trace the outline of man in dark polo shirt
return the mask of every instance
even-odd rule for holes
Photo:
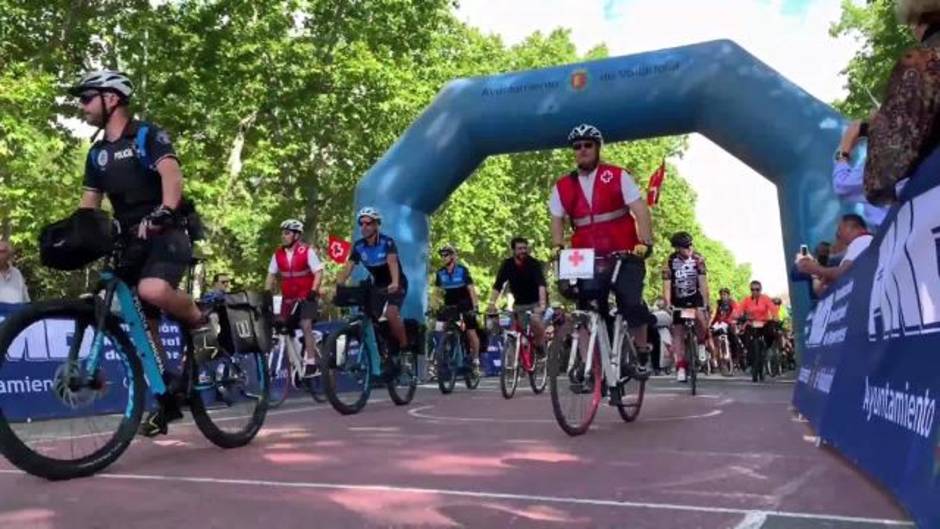
[[[495,312],[495,305],[507,283],[514,299],[513,313],[515,318],[520,319],[525,316],[526,312],[531,311],[530,323],[536,347],[541,347],[544,343],[544,326],[542,317],[546,308],[547,296],[546,282],[542,263],[529,255],[528,241],[520,236],[512,239],[511,246],[514,255],[503,262],[498,272],[493,288],[489,304],[488,312]]]

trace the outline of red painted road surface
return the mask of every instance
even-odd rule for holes
[[[535,396],[522,388],[512,401],[502,399],[496,382],[489,378],[474,392],[461,387],[447,397],[431,387],[422,387],[411,406],[396,407],[377,389],[372,402],[358,415],[345,417],[301,397],[270,413],[262,434],[248,447],[226,451],[214,447],[189,423],[173,425],[170,435],[156,441],[140,439],[104,475],[54,484],[18,472],[0,461],[0,528],[102,528],[331,528],[384,527],[575,528],[598,527],[669,529],[867,529],[879,527],[910,527],[909,518],[883,491],[830,450],[817,448],[808,428],[788,408],[793,384],[778,382],[754,386],[744,379],[704,381],[700,396],[691,398],[686,388],[663,378],[652,381],[638,422],[625,424],[613,408],[602,408],[591,431],[577,439],[566,436],[554,422],[548,395]]]

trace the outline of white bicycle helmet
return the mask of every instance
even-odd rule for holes
[[[281,230],[287,230],[302,233],[304,229],[304,225],[301,221],[294,219],[288,219],[283,221],[280,226]]]
[[[381,224],[382,218],[380,212],[376,209],[372,207],[367,206],[360,209],[358,213],[357,218],[368,217]]]
[[[595,126],[588,124],[580,124],[573,128],[569,134],[567,139],[569,144],[571,144],[578,140],[588,139],[594,141],[599,145],[603,143],[603,137],[600,131]]]
[[[110,91],[116,93],[126,99],[129,99],[133,92],[133,84],[125,73],[113,70],[96,70],[86,74],[80,79],[79,83],[69,88],[68,91],[71,95],[76,96],[87,90]]]
[[[457,252],[456,248],[451,244],[450,243],[446,243],[440,247],[438,251],[439,253],[443,253],[447,252],[456,254]]]

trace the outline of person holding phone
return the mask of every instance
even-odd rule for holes
[[[837,195],[844,200],[861,204],[863,216],[871,230],[875,231],[882,224],[889,208],[876,206],[868,202],[864,195],[864,163],[853,159],[853,152],[864,137],[867,143],[868,121],[854,121],[849,124],[844,132],[835,154],[835,161],[832,176],[833,188]],[[874,111],[871,116],[875,115]]]

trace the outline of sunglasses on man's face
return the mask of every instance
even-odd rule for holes
[[[454,254],[453,253],[449,251],[441,251],[443,252],[439,252],[440,257],[445,258],[450,256]]]
[[[572,144],[572,148],[575,152],[583,149],[588,150],[594,147],[594,142],[580,142]]]
[[[82,105],[86,105],[92,101],[100,95],[96,92],[90,92],[88,93],[84,93],[78,96],[78,100]]]
[[[374,224],[375,222],[371,220],[368,220],[364,221],[359,221],[359,225],[362,226],[370,226]]]

